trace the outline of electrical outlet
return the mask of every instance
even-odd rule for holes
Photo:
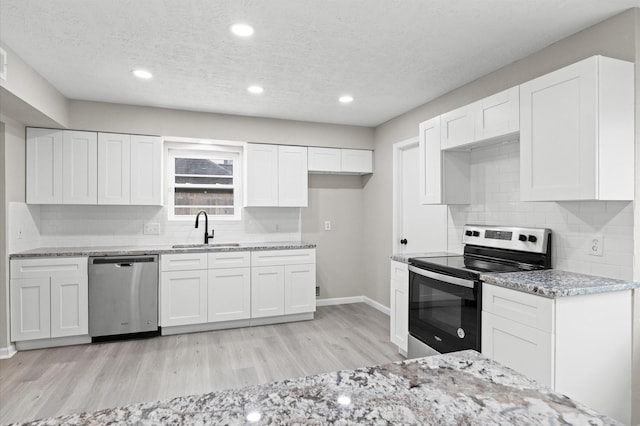
[[[146,235],[159,235],[160,233],[160,227],[159,223],[146,223],[143,229],[143,233]]]
[[[16,238],[21,239],[23,238],[23,230],[20,228],[18,231],[18,237]]]
[[[331,221],[325,221],[324,224],[324,230],[326,231],[330,231],[331,229]]]
[[[600,233],[592,236],[589,240],[589,255],[596,256],[603,256],[604,248],[603,241],[603,237]]]

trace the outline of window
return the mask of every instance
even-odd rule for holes
[[[168,165],[168,173],[169,185],[171,189],[169,219],[191,219],[202,209],[213,219],[240,219],[240,213],[240,152],[224,147],[208,146],[207,148],[191,149],[175,149],[169,148]]]

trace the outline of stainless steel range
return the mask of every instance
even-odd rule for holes
[[[482,272],[510,272],[528,270],[549,269],[551,265],[551,230],[544,228],[528,228],[478,225],[464,225],[464,255],[437,257],[418,257],[409,259],[409,324],[408,357],[413,358],[436,352],[444,353],[467,349],[481,350],[481,332],[482,284],[479,277]]]

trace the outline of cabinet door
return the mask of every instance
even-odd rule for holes
[[[11,313],[11,341],[19,341],[46,338],[50,337],[50,281],[49,277],[40,277],[36,278],[10,279],[10,285]]]
[[[344,173],[350,173],[365,174],[373,172],[373,151],[367,150],[341,149],[341,171]]]
[[[550,387],[554,387],[554,335],[537,329],[517,323],[509,319],[482,311],[482,353],[486,356]]]
[[[330,148],[308,147],[308,166],[309,172],[327,172],[329,173],[341,171],[341,149],[334,148]]]
[[[98,133],[98,204],[114,204],[121,205],[130,204],[131,176],[131,135],[108,133]]]
[[[408,282],[409,278],[408,271],[408,265],[400,262],[391,261],[391,289],[390,338],[391,342],[397,345],[400,350],[406,353],[407,349],[408,335]]]
[[[226,269],[212,269],[208,271],[208,321],[213,322],[246,319],[251,318],[251,272],[250,268],[228,268]]]
[[[419,162],[420,178],[420,196],[422,204],[442,204],[442,163],[440,137],[440,117],[436,117],[419,124],[419,152],[420,158]]]
[[[252,144],[248,144],[246,149],[245,186],[245,206],[249,207],[254,206],[278,206],[278,147],[274,145]]]
[[[596,134],[598,122],[597,112],[597,62],[586,60],[566,67],[523,84],[520,89],[521,134],[520,138],[521,200],[526,201],[594,199],[596,195]]]
[[[519,131],[519,87],[516,86],[486,98],[474,103],[475,109],[475,138],[477,141],[505,136]]]
[[[130,196],[132,205],[162,205],[162,141],[160,137],[151,136],[131,135],[131,183]]]
[[[284,315],[285,311],[284,306],[284,266],[266,266],[264,267],[253,267],[251,271],[251,318],[257,318]]]
[[[58,337],[88,334],[88,279],[86,275],[76,274],[54,274],[51,278],[51,285],[50,289],[51,293],[51,337]]]
[[[63,136],[63,204],[97,204],[97,135],[95,132],[73,131],[64,131]]]
[[[26,202],[30,204],[62,204],[63,200],[63,131],[59,130],[32,128],[27,128],[26,165]]]
[[[474,127],[475,129],[475,120],[473,103],[441,115],[441,145],[442,149],[453,148],[473,142],[475,139]]]
[[[207,270],[196,270],[194,271],[174,271],[161,273],[161,290],[160,294],[161,306],[161,326],[174,326],[192,324],[207,323]]]
[[[308,204],[308,179],[307,156],[307,148],[294,146],[278,146],[278,205],[282,207],[306,207]]]
[[[285,293],[284,291],[285,314],[292,314],[312,312],[316,311],[315,295],[316,277],[315,264],[308,264],[304,265],[286,265],[284,271]]]

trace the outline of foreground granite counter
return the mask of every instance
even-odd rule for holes
[[[259,424],[352,425],[359,424],[448,425],[453,424],[476,425],[549,425],[554,424],[591,425],[613,425],[618,423],[499,364],[485,358],[473,350],[393,363],[381,366],[310,376],[244,388],[176,398],[167,401],[136,404],[124,407],[42,420],[31,423],[35,425],[166,424]]]
[[[316,245],[298,241],[293,242],[274,242],[240,243],[236,245],[222,245],[226,243],[211,243],[207,246],[191,247],[175,247],[171,245],[143,246],[115,246],[93,247],[50,247],[40,248],[22,252],[10,254],[10,259],[19,258],[44,257],[105,256],[141,255],[160,254],[192,253],[197,252],[220,252],[243,251],[285,250],[290,249],[308,249],[315,248]]]
[[[548,270],[502,273],[484,273],[479,277],[483,282],[550,298],[592,294],[640,288],[640,282],[626,281],[550,269]]]

